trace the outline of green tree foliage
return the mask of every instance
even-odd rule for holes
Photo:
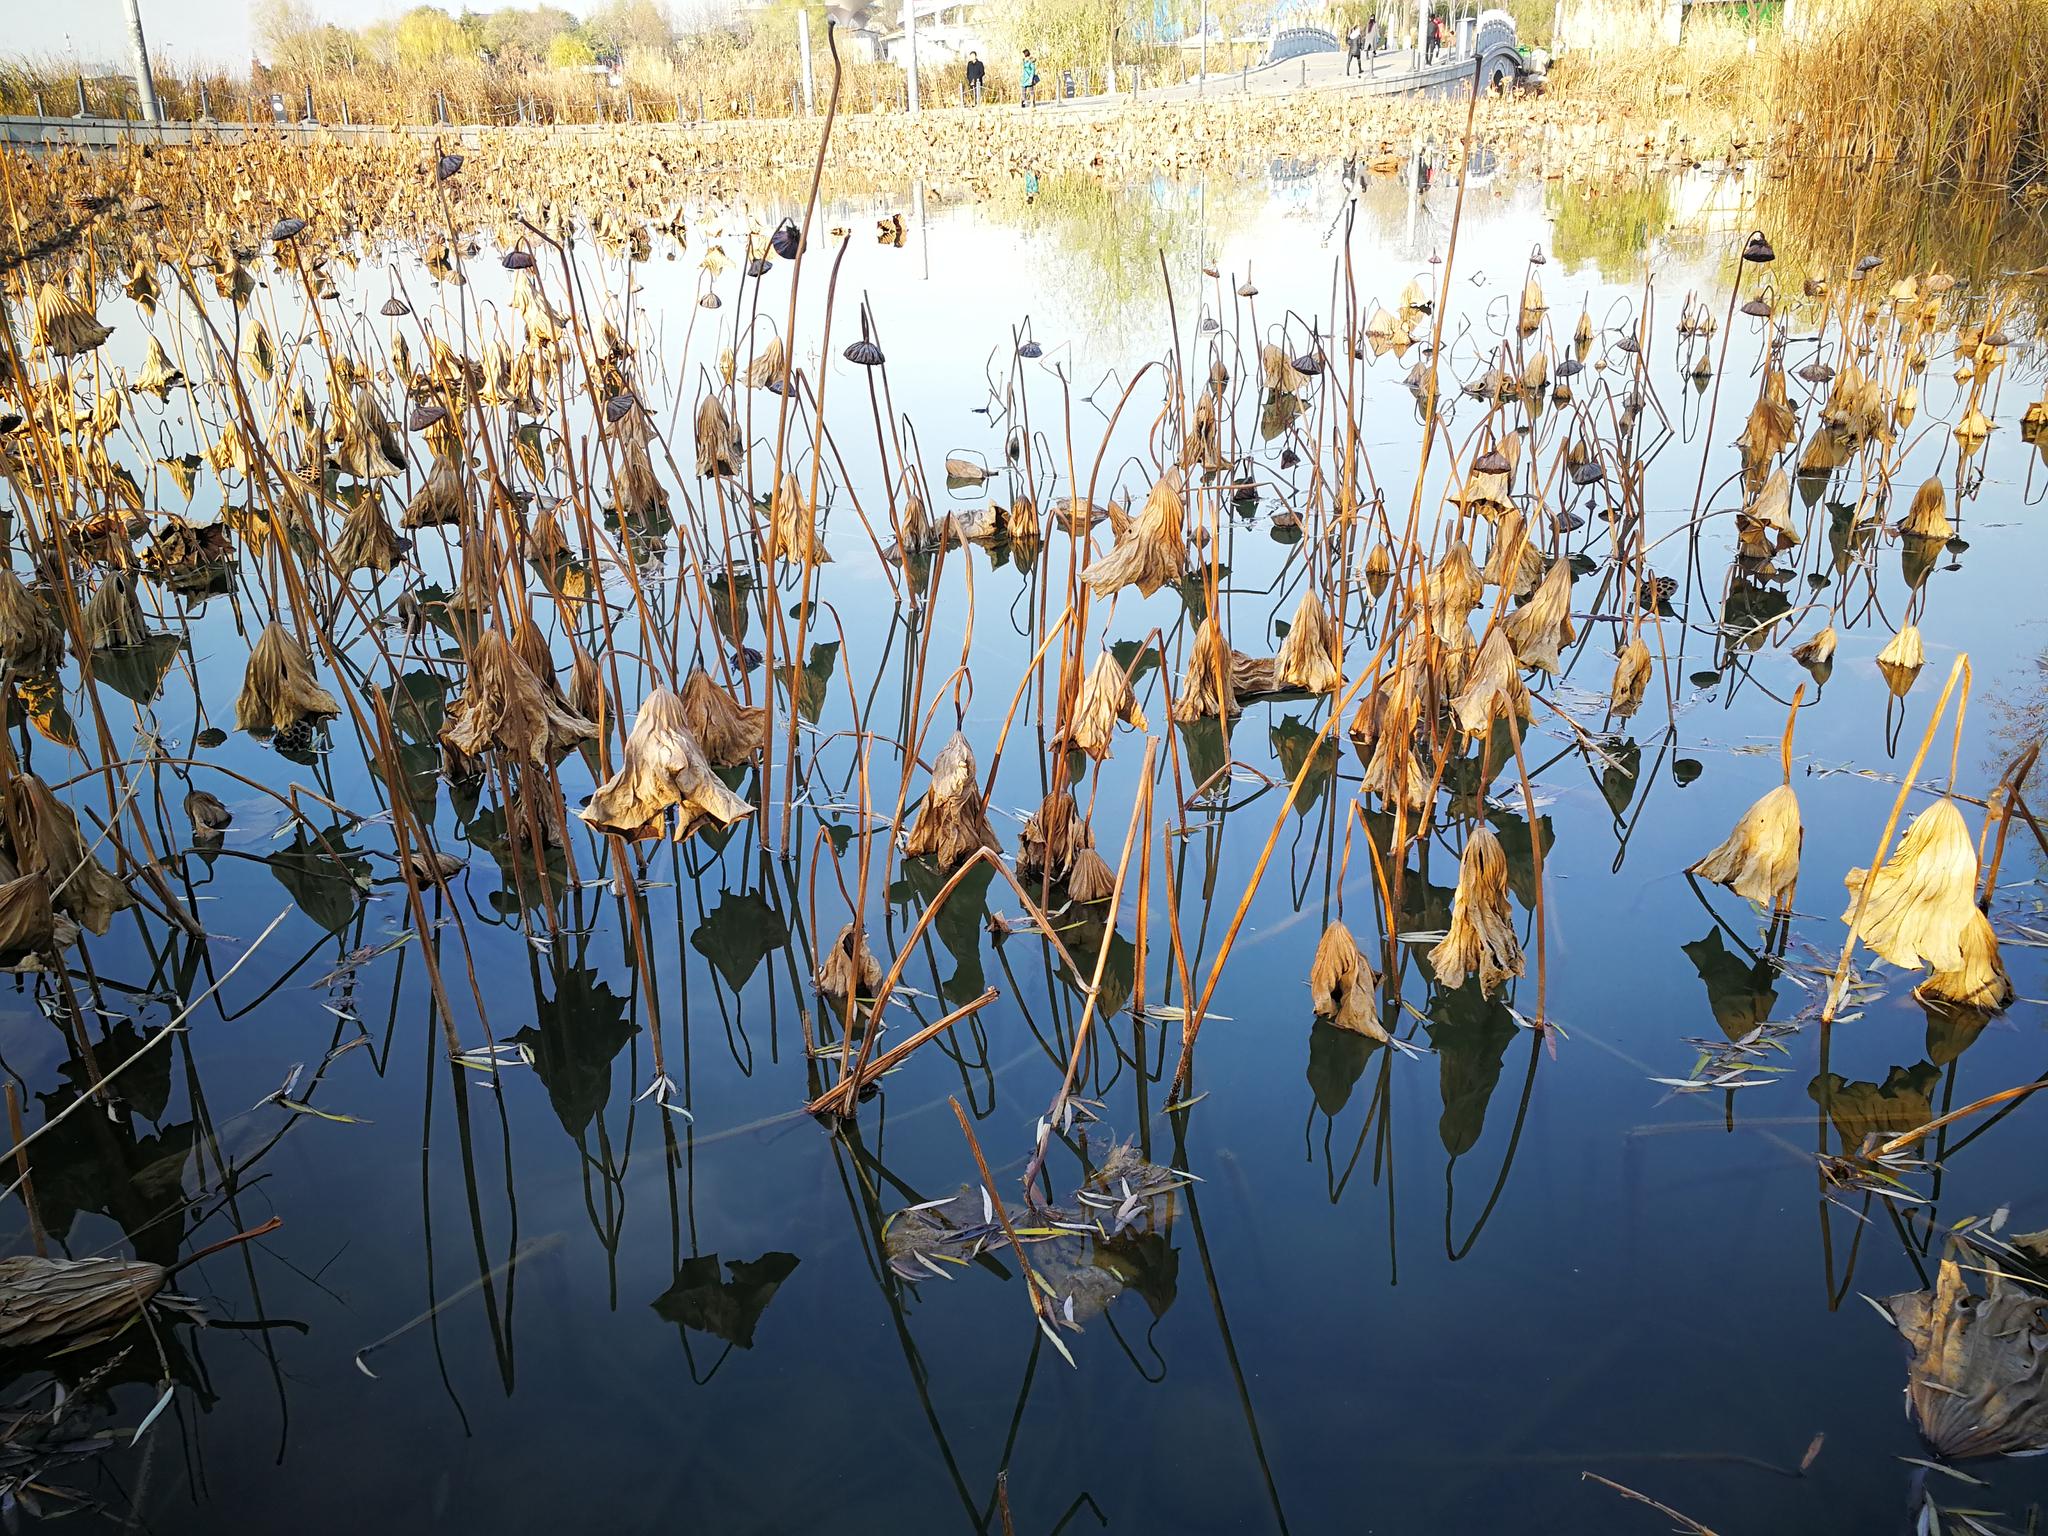
[[[507,9],[491,11],[475,18],[480,25],[480,44],[498,64],[510,68],[533,68],[549,61],[550,52],[559,39],[573,36],[578,26],[576,15],[558,6],[540,5],[530,9]],[[472,13],[464,12],[464,23],[470,22]]]
[[[595,54],[589,45],[578,32],[565,32],[554,37],[548,45],[545,60],[548,67],[556,69],[582,68],[595,63]]]
[[[1098,69],[1128,58],[1150,37],[1156,13],[1152,0],[1008,0],[991,8],[988,22],[999,60],[1006,54],[1013,63],[1029,48],[1049,80],[1060,70],[1074,68]]]
[[[477,56],[478,44],[461,22],[444,10],[430,6],[420,6],[408,12],[397,22],[393,39],[397,60],[401,65],[415,67]]]

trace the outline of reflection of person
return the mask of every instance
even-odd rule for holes
[[[1036,105],[1036,91],[1039,79],[1038,67],[1029,49],[1023,51],[1020,75],[1020,107],[1031,107]]]
[[[982,103],[986,70],[984,63],[979,60],[978,53],[970,52],[966,68],[966,82],[969,94],[973,102],[977,105]]]

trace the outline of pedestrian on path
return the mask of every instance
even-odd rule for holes
[[[1364,38],[1364,31],[1355,21],[1346,34],[1347,60],[1345,74],[1347,80],[1354,70],[1363,75],[1365,71],[1363,62]]]
[[[978,53],[970,52],[966,68],[966,82],[969,94],[974,105],[982,105],[986,70],[985,64],[978,58]]]
[[[1020,75],[1020,108],[1030,108],[1036,106],[1036,92],[1039,80],[1039,70],[1030,50],[1023,51]]]

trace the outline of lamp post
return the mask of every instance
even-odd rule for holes
[[[139,7],[139,0],[123,0],[123,4],[142,115],[145,121],[158,124],[161,120]]]
[[[904,14],[907,79],[907,107],[909,115],[916,117],[920,111],[917,59],[916,20],[916,0],[904,0]]]

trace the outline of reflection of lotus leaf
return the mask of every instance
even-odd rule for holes
[[[1319,1020],[1312,1027],[1309,1044],[1307,1077],[1318,1107],[1323,1113],[1333,1118],[1344,1109],[1379,1044],[1375,1038],[1353,1030],[1341,1029]]]
[[[558,977],[555,996],[535,1001],[536,1023],[517,1032],[512,1039],[530,1055],[535,1073],[547,1089],[552,1106],[568,1135],[578,1140],[609,1099],[613,1061],[639,1029],[625,1018],[626,1003],[589,968],[577,965]]]
[[[1135,1292],[1145,1301],[1155,1320],[1163,1316],[1176,1298],[1179,1254],[1163,1232],[1127,1232],[1116,1239],[1095,1245],[1094,1264],[1111,1272],[1127,1291]]]
[[[1323,736],[1319,741],[1317,729],[1289,714],[1269,729],[1269,739],[1282,771],[1290,784],[1306,763],[1310,767],[1293,804],[1296,814],[1305,819],[1320,799],[1334,774],[1338,758],[1338,749],[1334,736]]]
[[[1765,960],[1751,961],[1728,950],[1717,927],[1701,939],[1680,946],[1704,983],[1716,1022],[1730,1041],[1739,1041],[1768,1021],[1778,1001],[1775,968]]]
[[[751,1348],[759,1319],[778,1290],[801,1262],[791,1253],[769,1252],[754,1261],[732,1261],[725,1266],[732,1278],[721,1282],[719,1258],[714,1254],[685,1259],[672,1286],[652,1303],[654,1310],[667,1321],[710,1334],[740,1348]]]
[[[704,917],[691,935],[691,946],[707,958],[734,993],[742,989],[763,958],[788,941],[788,929],[780,914],[756,891],[726,891],[715,908]]]
[[[122,1072],[116,1093],[122,1103],[152,1122],[161,1119],[169,1103],[172,1081],[172,1052],[159,1049],[143,1056],[135,1065]],[[92,1044],[92,1053],[96,1071],[89,1080],[81,1062],[75,1057],[65,1062],[62,1073],[76,1091],[82,1091],[141,1053],[143,1046],[161,1031],[139,1032],[133,1020],[123,1019]]]
[[[1625,813],[1640,781],[1641,747],[1632,738],[1622,743],[1607,743],[1604,749],[1608,760],[1602,764],[1599,783],[1602,795],[1614,814],[1619,817]]]
[[[138,704],[150,704],[161,694],[165,678],[183,646],[183,637],[174,633],[152,636],[140,644],[93,652],[93,677]]]
[[[1486,819],[1498,836],[1506,861],[1510,889],[1516,901],[1526,910],[1533,909],[1535,902],[1535,866],[1528,825],[1519,815],[1493,808]],[[1556,841],[1552,818],[1543,815],[1538,821],[1542,852],[1547,860]]]
[[[1791,613],[1791,602],[1781,589],[1736,580],[1732,585],[1724,607],[1723,625],[1732,642],[1750,649],[1760,648],[1768,638],[1770,627]]]
[[[985,862],[970,869],[940,909],[929,929],[957,962],[956,971],[941,984],[941,994],[949,1003],[964,1004],[985,990],[982,951],[990,887],[995,871]],[[906,859],[900,867],[900,877],[888,893],[892,904],[929,903],[948,877],[922,859]]]
[[[1945,1067],[1960,1057],[1979,1038],[1991,1016],[1982,1010],[1927,1001],[1923,1006],[1926,1017],[1926,1050],[1929,1061],[1939,1067]]]
[[[1817,1075],[1808,1086],[1809,1097],[1824,1108],[1840,1137],[1844,1152],[1856,1151],[1871,1133],[1894,1135],[1920,1127],[1935,1118],[1930,1097],[1940,1078],[1940,1070],[1928,1061],[1909,1068],[1894,1065],[1883,1084],[1845,1080],[1837,1073]]]
[[[337,825],[316,833],[301,829],[292,844],[269,855],[266,863],[300,910],[329,931],[338,932],[352,921],[368,888],[371,867],[360,850],[348,844],[343,828]]]
[[[1499,1081],[1506,1049],[1517,1031],[1504,1001],[1486,998],[1475,980],[1457,989],[1436,992],[1429,1010],[1428,1034],[1440,1060],[1440,1088],[1443,1105],[1439,1134],[1446,1151],[1454,1158],[1471,1149],[1479,1140],[1488,1103]]]

